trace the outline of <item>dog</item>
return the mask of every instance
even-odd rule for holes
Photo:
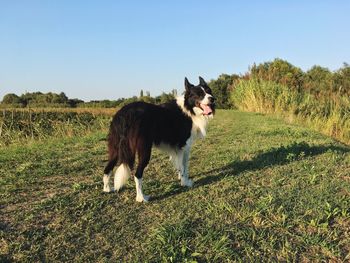
[[[168,153],[173,162],[182,186],[192,187],[193,182],[189,177],[189,169],[188,164],[191,146],[195,138],[204,138],[206,134],[206,130],[208,122],[214,115],[215,111],[215,99],[211,90],[203,78],[199,77],[199,85],[196,86],[190,83],[186,77],[184,82],[185,88],[184,95],[178,97],[170,102],[158,105],[142,102],[133,102],[123,107],[115,114],[110,125],[108,140],[108,149],[109,159],[104,171],[103,181],[104,185],[103,192],[119,191],[126,183],[134,166],[136,153],[138,157],[138,163],[134,178],[136,186],[136,202],[148,202],[149,196],[144,195],[142,189],[142,179],[144,170],[150,160],[152,147],[154,146]],[[114,177],[114,188],[110,186],[110,178],[113,172],[114,167],[117,167]]]

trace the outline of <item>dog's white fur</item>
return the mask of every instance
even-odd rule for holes
[[[142,189],[142,178],[138,179],[137,177],[134,177],[134,179],[136,187],[136,193],[137,193],[136,197],[136,201],[139,202],[148,202],[149,198],[149,196],[143,194]]]
[[[190,111],[189,111],[185,108],[184,103],[185,99],[184,96],[179,96],[181,97],[177,97],[177,103],[181,108],[185,114],[186,114],[191,118],[193,122],[192,131],[191,135],[192,139],[203,138],[206,136],[206,131],[209,120],[209,119],[213,117],[213,115],[203,115],[203,111],[202,109],[198,107],[194,107],[194,109],[195,115],[192,115]],[[208,96],[210,94],[206,94],[203,100],[202,101],[203,104],[208,104],[209,101]]]

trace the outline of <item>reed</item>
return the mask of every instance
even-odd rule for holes
[[[286,86],[272,82],[253,79],[243,80],[238,81],[231,90],[230,99],[232,104],[239,109],[245,111],[276,114],[284,117],[290,121],[306,125],[325,134],[333,137],[349,144],[350,142],[350,100],[344,96],[334,95],[327,97],[323,97],[317,98],[310,94],[298,92]]]

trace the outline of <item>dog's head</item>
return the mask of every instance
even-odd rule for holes
[[[186,77],[185,80],[185,94],[184,99],[185,97],[184,105],[191,113],[191,114],[199,116],[202,115],[210,117],[214,116],[215,110],[215,99],[213,95],[211,90],[203,78],[199,77],[199,85],[196,86],[190,83]]]

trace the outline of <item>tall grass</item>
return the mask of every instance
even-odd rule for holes
[[[0,148],[15,143],[24,143],[36,140],[42,140],[54,137],[67,137],[84,135],[90,132],[107,128],[110,120],[111,112],[99,111],[96,110],[88,112],[87,110],[81,109],[75,111],[64,109],[10,109],[4,109],[0,111]]]
[[[281,115],[285,117],[290,121],[295,121],[306,125],[323,133],[334,137],[346,143],[350,143],[350,102],[349,98],[334,95],[330,97],[316,98],[309,94],[298,92],[286,86],[272,82],[253,79],[248,80],[240,80],[234,87],[231,92],[230,97],[231,103],[240,110],[265,113],[271,113]]]

